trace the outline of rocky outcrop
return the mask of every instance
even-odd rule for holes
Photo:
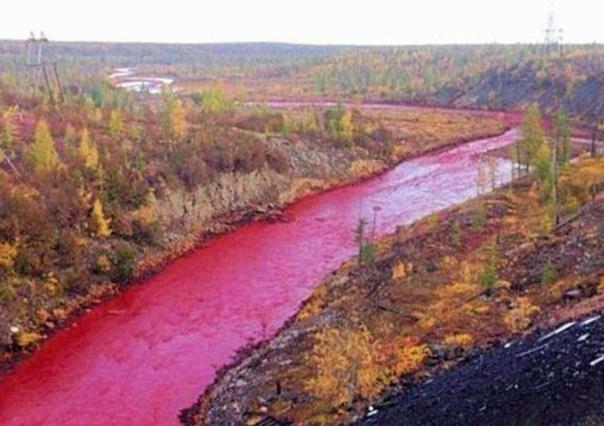
[[[164,242],[169,243],[187,236],[193,232],[202,233],[206,232],[214,233],[240,220],[244,216],[248,218],[281,208],[308,194],[355,181],[383,171],[387,168],[386,162],[370,157],[367,151],[360,149],[350,149],[346,150],[322,147],[315,142],[305,141],[292,141],[278,138],[269,141],[270,145],[282,152],[287,160],[288,168],[283,174],[269,167],[247,173],[236,172],[221,174],[208,184],[200,186],[192,191],[181,189],[169,192],[159,201],[157,209],[164,236]]]

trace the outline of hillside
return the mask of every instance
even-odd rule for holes
[[[212,236],[228,231],[240,224],[262,218],[279,219],[279,208],[308,194],[362,179],[391,167],[404,158],[477,137],[501,133],[507,125],[497,117],[485,119],[470,114],[394,112],[400,122],[408,122],[403,128],[390,124],[393,112],[384,113],[384,126],[379,111],[366,115],[357,111],[340,109],[301,109],[286,111],[238,107],[213,92],[196,101],[182,100],[169,94],[155,100],[153,106],[143,107],[124,92],[106,87],[102,92],[85,93],[58,105],[24,94],[7,85],[0,87],[0,361],[7,361],[29,349],[87,307],[114,294],[125,285],[152,272]]]
[[[474,46],[410,48],[365,50],[337,54],[326,64],[314,67],[311,72],[315,77],[315,88],[332,95],[344,93],[350,96],[360,96],[366,99],[399,102],[403,101],[427,104],[496,109],[520,109],[536,101],[546,112],[562,108],[572,114],[585,117],[590,113],[602,114],[602,95],[599,90],[601,80],[604,70],[604,52],[600,46],[566,46],[563,53],[545,51],[542,46],[496,46]]]
[[[521,110],[535,101],[547,113],[562,108],[575,117],[590,122],[603,116],[604,95],[601,90],[604,71],[604,51],[601,46],[565,46],[563,53],[546,51],[542,45],[484,45],[479,46],[373,47],[358,47],[336,48],[327,52],[317,52],[313,57],[302,55],[303,60],[293,61],[286,56],[279,56],[280,67],[274,67],[275,61],[269,61],[262,65],[239,64],[236,72],[216,76],[207,70],[199,69],[192,71],[175,62],[158,65],[147,64],[143,69],[174,75],[185,90],[193,93],[202,88],[221,86],[233,95],[255,100],[304,100],[311,101],[344,99],[365,102],[413,103],[417,104],[467,108]]]
[[[547,207],[540,203],[537,182],[527,176],[509,186],[455,208],[438,213],[377,242],[375,257],[360,264],[358,258],[348,262],[322,282],[297,313],[273,339],[243,352],[233,365],[225,369],[192,410],[182,413],[187,424],[256,424],[269,417],[283,423],[306,424],[341,424],[360,418],[368,407],[414,383],[423,383],[469,356],[524,333],[533,326],[552,317],[568,316],[591,298],[602,293],[604,228],[602,200],[593,200],[592,191],[604,182],[604,165],[601,160],[584,159],[564,171],[565,214],[559,226],[552,225]]]
[[[222,87],[231,97],[255,100],[330,100],[343,99],[368,102],[388,102],[470,108],[520,110],[534,102],[538,103],[544,111],[549,112],[562,108],[572,115],[589,123],[600,120],[604,112],[603,78],[604,74],[604,48],[600,45],[567,45],[562,52],[549,50],[539,45],[402,46],[398,47],[320,46],[266,43],[201,44],[71,43],[58,42],[52,44],[61,68],[70,84],[80,84],[83,75],[91,74],[98,78],[119,66],[137,67],[140,73],[150,75],[166,75],[175,78],[179,87],[192,94],[204,89]],[[25,42],[3,41],[0,45],[0,70],[13,75],[21,72],[26,50]]]
[[[444,373],[435,377],[433,381],[417,386],[410,386],[398,396],[386,401],[365,417],[358,425],[465,425],[469,424],[514,425],[538,424],[547,425],[561,424],[568,425],[599,425],[604,419],[604,401],[600,390],[604,380],[604,371],[601,367],[603,334],[600,310],[547,329],[539,330],[524,338],[512,341],[484,353],[478,353]],[[449,392],[452,387],[456,392]]]

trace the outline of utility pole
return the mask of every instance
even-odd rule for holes
[[[57,62],[48,40],[42,31],[37,39],[33,31],[31,32],[30,37],[27,41],[27,59],[26,64],[29,70],[32,86],[37,90],[40,86],[40,81],[43,80],[43,84],[51,102],[55,103],[55,93],[59,102],[63,102],[63,89],[57,66]]]

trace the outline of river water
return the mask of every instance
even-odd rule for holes
[[[0,425],[111,425],[176,424],[179,410],[190,405],[213,379],[218,368],[229,362],[238,348],[273,334],[309,295],[317,282],[355,252],[352,233],[359,216],[372,218],[374,210],[378,210],[377,231],[381,234],[393,231],[395,227],[475,196],[478,157],[482,152],[508,145],[517,138],[517,131],[513,130],[502,136],[473,142],[405,162],[384,175],[359,184],[330,191],[307,198],[288,208],[292,222],[274,224],[254,223],[211,241],[208,245],[177,260],[142,285],[132,287],[116,298],[97,307],[69,327],[47,340],[34,355],[22,363],[0,383]],[[511,175],[509,162],[501,159],[498,164],[500,182],[508,181]]]
[[[113,73],[108,76],[110,80],[114,81],[116,87],[121,88],[128,91],[142,93],[147,93],[156,95],[161,93],[163,87],[170,87],[174,81],[174,79],[169,77],[148,77],[136,75],[135,68],[116,68]]]

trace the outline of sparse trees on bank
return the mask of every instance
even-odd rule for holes
[[[495,156],[491,155],[482,155],[478,160],[476,166],[476,175],[475,182],[478,196],[490,190],[495,190],[497,186],[498,165]]]
[[[312,108],[306,108],[303,113],[302,122],[302,131],[309,134],[315,134],[319,131],[319,127],[317,118],[316,113]]]
[[[524,171],[534,170],[539,190],[539,200],[551,210],[551,223],[558,224],[560,217],[560,197],[559,182],[560,170],[569,163],[571,152],[571,134],[568,119],[564,111],[560,111],[555,114],[553,121],[553,133],[551,137],[547,136],[543,127],[541,114],[538,106],[534,103],[525,111],[522,127],[522,139],[515,144],[514,158],[518,165],[518,175],[524,167]]]
[[[481,156],[478,160],[476,165],[477,169],[476,180],[477,195],[480,195],[486,191],[487,183],[487,172],[485,166],[484,158]]]
[[[516,158],[519,168],[524,167],[525,172],[528,172],[533,164],[541,146],[546,140],[545,132],[543,128],[540,108],[536,103],[529,106],[524,115],[522,126],[522,138],[516,145]]]
[[[3,112],[2,117],[2,130],[0,136],[0,148],[6,153],[10,153],[12,149],[14,140],[15,129],[13,123],[13,114],[10,109]]]
[[[371,233],[368,233],[367,228],[367,220],[362,217],[359,218],[354,233],[354,239],[358,249],[358,262],[359,266],[366,264],[371,264],[375,259],[375,252],[376,248],[374,242],[377,217],[377,211],[374,209],[374,216]]]

